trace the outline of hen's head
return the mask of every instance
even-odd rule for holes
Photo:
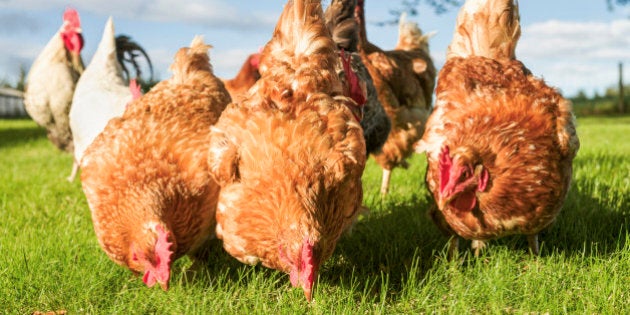
[[[358,114],[354,113],[356,120],[361,121],[362,119],[363,107],[367,101],[367,90],[365,82],[360,79],[355,71],[351,68],[352,54],[346,54],[343,48],[340,52],[340,56],[344,71],[347,85],[345,89],[345,94],[349,97],[354,100],[357,105],[358,109]]]
[[[75,55],[79,55],[84,45],[84,40],[82,35],[82,31],[79,17],[78,13],[75,9],[69,8],[64,12],[63,19],[63,25],[62,27],[61,36],[67,50],[71,53]]]
[[[312,297],[312,291],[319,267],[320,263],[320,252],[314,244],[315,243],[306,238],[304,238],[299,251],[296,254],[292,255],[283,247],[279,247],[279,256],[282,261],[289,266],[290,270],[289,274],[291,283],[293,287],[301,287],[307,300],[311,301]]]
[[[149,288],[158,283],[165,290],[167,290],[170,277],[170,265],[173,252],[170,247],[174,244],[168,240],[171,235],[161,224],[155,223],[148,227],[145,237],[149,239],[140,241],[131,245],[131,257],[130,268],[136,271],[144,273],[143,281]]]
[[[489,179],[489,172],[481,163],[480,159],[473,151],[468,148],[464,147],[459,148],[451,154],[448,146],[444,146],[441,151],[439,157],[439,180],[440,178],[438,205],[440,209],[444,209],[445,206],[449,206],[455,210],[464,212],[470,211],[476,206],[477,200],[476,192],[482,192],[486,190]]]

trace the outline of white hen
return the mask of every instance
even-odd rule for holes
[[[72,152],[72,138],[68,120],[68,116],[76,83],[83,70],[83,64],[80,54],[83,44],[83,39],[79,16],[77,11],[73,9],[67,9],[63,16],[63,24],[47,44],[32,64],[28,76],[24,98],[25,109],[35,122],[46,129],[50,141],[61,150]]]
[[[127,105],[133,98],[132,92],[126,82],[123,75],[123,69],[117,58],[117,51],[113,20],[110,16],[107,22],[99,45],[92,60],[78,81],[74,95],[72,107],[70,111],[70,125],[74,140],[74,147],[75,167],[69,180],[73,179],[82,158],[85,150],[102,131],[111,119],[122,115]]]

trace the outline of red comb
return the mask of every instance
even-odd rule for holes
[[[172,252],[170,248],[173,244],[167,240],[170,233],[165,231],[163,227],[159,224],[155,226],[158,237],[155,246],[155,253],[156,257],[155,266],[156,277],[163,280],[163,281],[167,282],[170,277],[170,264]]]
[[[300,276],[303,286],[304,291],[306,298],[310,301],[312,297],[312,289],[316,278],[319,265],[314,255],[313,249],[313,245],[308,239],[304,239],[302,247],[301,259],[300,266]]]
[[[67,26],[65,27],[70,28],[81,28],[79,15],[78,13],[75,9],[71,8],[67,8],[64,13],[63,16],[63,20],[66,24]]]
[[[134,100],[140,98],[142,95],[141,86],[137,83],[136,79],[131,79],[129,83],[129,87],[132,95],[132,100]]]
[[[365,94],[360,84],[360,80],[355,72],[351,69],[351,60],[352,56],[350,54],[346,55],[344,49],[341,49],[340,54],[341,59],[344,70],[348,83],[350,89],[349,93],[351,98],[356,102],[358,106],[362,106],[366,104],[367,99]]]
[[[259,67],[261,54],[260,53],[257,53],[250,55],[250,65],[256,69],[260,68]]]
[[[440,184],[440,194],[444,194],[444,190],[448,183],[450,171],[452,164],[452,159],[450,155],[448,146],[444,146],[441,150],[439,157]]]

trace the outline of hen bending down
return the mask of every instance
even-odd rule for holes
[[[217,236],[222,239],[227,252],[242,262],[250,264],[261,262],[264,266],[280,270],[290,274],[291,283],[302,288],[307,299],[311,300],[313,287],[320,266],[331,255],[342,232],[350,226],[358,215],[362,199],[361,175],[365,166],[365,144],[356,114],[356,101],[343,95],[344,89],[333,65],[340,60],[332,40],[324,24],[320,0],[294,0],[287,3],[277,25],[272,38],[264,48],[260,66],[261,78],[251,89],[243,101],[229,105],[212,131],[208,163],[212,172],[222,187],[217,208]]]
[[[391,130],[381,152],[372,155],[383,170],[381,193],[387,195],[392,170],[397,166],[407,167],[406,159],[414,152],[414,146],[421,138],[425,128],[425,124],[431,111],[432,95],[435,84],[436,70],[429,54],[428,41],[430,34],[424,35],[415,23],[406,22],[404,16],[400,20],[398,44],[394,50],[386,52],[368,41],[366,33],[364,6],[364,0],[357,0],[356,15],[359,26],[359,52],[373,80],[379,99],[391,121]]]
[[[48,138],[56,147],[63,151],[72,152],[73,148],[72,136],[68,118],[75,86],[84,68],[80,53],[83,47],[84,43],[79,16],[77,11],[73,9],[67,9],[63,16],[63,24],[58,32],[57,31],[32,64],[28,76],[24,98],[25,109],[35,122],[46,129]]]
[[[521,62],[517,61],[514,52],[520,33],[518,6],[513,0],[468,0],[460,12],[455,33],[447,54],[447,61],[439,75],[435,109],[427,124],[427,129],[419,147],[420,151],[426,151],[428,162],[426,182],[437,204],[430,214],[438,226],[449,235],[455,234],[472,241],[477,255],[484,241],[512,234],[527,234],[531,251],[535,254],[539,252],[537,234],[553,222],[561,208],[570,186],[572,173],[572,161],[578,151],[579,145],[570,103],[555,90],[533,76]],[[451,242],[450,255],[454,254],[459,240],[456,236]]]
[[[169,284],[171,262],[188,253],[194,253],[212,236],[215,226],[215,213],[219,187],[209,174],[207,161],[208,153],[209,127],[215,123],[230,99],[221,81],[213,75],[207,52],[210,46],[204,44],[200,37],[196,37],[189,48],[180,48],[171,67],[173,77],[157,85],[147,94],[129,104],[122,117],[111,119],[103,131],[86,150],[83,158],[81,180],[91,211],[95,231],[101,247],[114,262],[144,275],[143,280],[149,287],[158,282],[165,290]]]

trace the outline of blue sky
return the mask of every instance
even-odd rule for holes
[[[153,60],[158,76],[163,79],[170,76],[168,67],[178,47],[187,46],[195,34],[204,35],[206,42],[213,45],[211,60],[217,75],[226,78],[234,76],[247,55],[265,44],[269,37],[286,0],[240,1],[214,0],[179,1],[175,0],[85,0],[79,1],[41,0],[0,0],[0,78],[15,82],[21,64],[28,68],[43,47],[60,26],[62,13],[68,5],[79,10],[86,44],[83,53],[84,62],[88,64],[100,39],[107,17],[113,16],[117,34],[122,33],[129,35],[146,49]],[[517,48],[517,57],[525,63],[533,73],[570,96],[582,89],[590,95],[595,91],[601,92],[617,83],[617,65],[620,60],[625,63],[624,78],[630,83],[630,6],[608,11],[605,0],[521,0],[520,5],[522,35]],[[421,5],[419,16],[412,17],[425,32],[437,31],[437,35],[430,40],[431,53],[439,68],[444,62],[446,49],[452,37],[457,8],[441,15],[435,15],[430,7]],[[367,38],[384,49],[393,48],[397,39],[397,26],[379,27],[369,24]],[[366,0],[366,13],[368,21],[382,21],[390,18],[389,9],[395,8],[399,1]],[[323,0],[324,5],[328,6],[329,0]]]

